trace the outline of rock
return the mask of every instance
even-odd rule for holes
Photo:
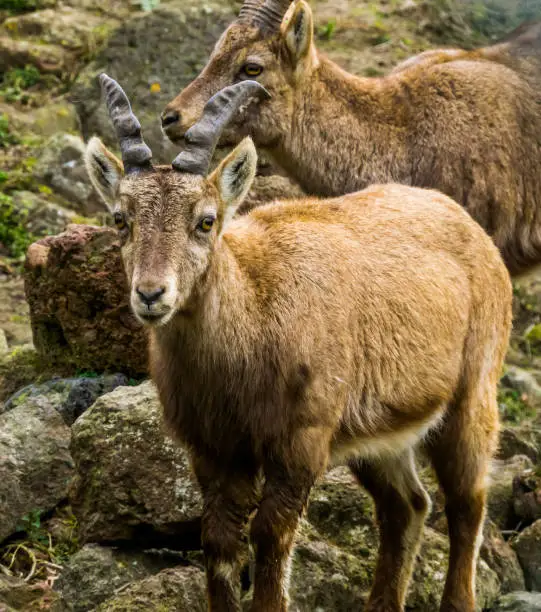
[[[83,63],[88,60],[88,56],[94,53],[119,23],[119,16],[108,15],[102,12],[83,10],[62,4],[53,8],[33,6],[41,10],[25,11],[5,19],[0,27],[0,58],[6,57],[9,61],[1,65],[24,68],[28,65],[34,65],[42,72],[51,72],[66,79],[73,77]]]
[[[0,35],[0,65],[12,68],[23,68],[29,65],[35,66],[43,73],[50,73],[61,76],[64,73],[70,73],[74,69],[75,59],[73,55],[59,46],[24,40],[14,39],[8,36],[4,36]]]
[[[141,324],[134,317],[129,306],[128,291],[120,255],[120,244],[116,231],[112,229],[78,225],[69,227],[67,231],[57,236],[45,238],[30,246],[25,265],[25,290],[29,305],[34,344],[38,352],[45,360],[55,362],[69,362],[75,369],[96,371],[113,370],[135,375],[146,372],[146,336]]]
[[[503,427],[500,432],[498,459],[510,459],[516,455],[524,455],[530,458],[534,463],[538,461],[540,453],[535,443],[531,441],[532,435],[531,428],[525,428]]]
[[[39,356],[31,346],[27,345],[13,349],[9,354],[0,358],[0,413],[2,413],[4,406],[3,402],[19,389],[29,384],[41,374],[41,368],[42,364]]]
[[[514,529],[518,523],[513,511],[513,480],[516,475],[524,471],[532,468],[532,461],[526,456],[518,455],[508,460],[495,462],[493,471],[491,475],[491,481],[488,499],[488,515],[497,526],[501,529]]]
[[[513,366],[508,366],[501,380],[502,385],[515,390],[526,398],[523,400],[526,401],[535,408],[541,406],[541,387],[537,382],[533,374],[523,369]]]
[[[0,327],[5,333],[8,343],[11,347],[15,347],[25,345],[32,341],[32,335],[29,316],[29,309],[25,297],[23,278],[17,275],[2,277],[4,276],[0,276]]]
[[[9,347],[5,331],[2,329],[0,329],[0,359],[9,353]]]
[[[95,612],[175,612],[179,611],[202,612],[207,612],[206,584],[204,572],[194,567],[179,567],[164,570],[153,576],[134,583],[117,595],[108,600],[96,608]]]
[[[9,126],[15,133],[20,134],[23,138],[34,139],[38,138],[40,140],[49,138],[58,132],[74,132],[78,130],[78,118],[74,105],[70,104],[63,100],[57,100],[46,103],[38,108],[27,109],[25,108],[16,108],[12,105],[0,102],[0,114],[9,114]]]
[[[524,578],[522,570],[516,554],[510,545],[505,541],[496,525],[490,521],[486,521],[484,528],[484,537],[480,552],[480,556],[497,575],[501,585],[501,592],[505,593],[513,591],[523,590],[525,586]]]
[[[105,3],[101,0],[67,0],[64,4],[77,8],[96,13],[101,13],[116,18],[124,18],[135,11],[139,10],[139,6],[131,0],[111,0]]]
[[[527,524],[535,521],[541,519],[541,477],[532,470],[526,471],[516,476],[513,481],[513,506],[515,515],[522,521]]]
[[[492,612],[541,612],[541,593],[514,592],[503,596],[497,601],[495,606],[492,610]]]
[[[407,608],[413,612],[427,612],[437,610],[442,596],[448,562],[449,546],[448,538],[429,528],[425,528],[423,540],[410,585],[410,592],[407,599]],[[490,609],[500,592],[500,583],[496,573],[490,569],[484,560],[480,559],[477,566],[476,589],[476,611]]]
[[[101,603],[114,595],[117,590],[127,584],[147,577],[156,573],[165,567],[164,562],[156,555],[132,552],[126,552],[110,548],[94,545],[86,545],[73,556],[69,560],[54,586],[55,590],[60,593],[63,609],[72,612],[84,612],[88,610],[92,610]]]
[[[541,520],[538,520],[519,534],[517,538],[513,543],[513,547],[516,552],[524,573],[526,587],[528,590],[541,591]]]
[[[26,612],[32,610],[50,610],[55,606],[58,600],[58,596],[54,593],[44,581],[37,584],[30,584],[22,579],[0,573],[0,612]]]
[[[70,496],[72,508],[78,520],[80,540],[84,542],[129,539],[139,525],[148,525],[165,529],[170,524],[190,524],[199,518],[201,511],[201,499],[198,487],[192,478],[186,453],[169,439],[162,430],[161,409],[154,386],[149,382],[136,387],[121,387],[103,396],[75,422],[72,428],[71,451],[77,467],[77,475]]]
[[[0,415],[0,517],[0,541],[15,532],[23,516],[32,511],[49,511],[66,498],[69,485],[74,473],[74,467],[69,451],[70,431],[59,414],[47,399],[42,396],[28,399],[12,410]]]
[[[372,498],[358,484],[347,468],[339,467],[329,472],[313,489],[310,498],[306,518],[322,535],[338,545],[347,548],[358,554],[366,556],[369,550],[373,550],[377,545],[378,540],[374,524]],[[359,540],[367,539],[371,540],[367,544],[367,549],[359,548]]]
[[[42,152],[33,169],[33,173],[36,179],[46,184],[56,193],[63,197],[72,209],[83,215],[91,215],[99,211],[104,211],[105,207],[93,189],[85,167],[83,157],[85,149],[85,144],[81,138],[67,133],[57,133],[49,139],[43,147]]]
[[[362,606],[371,584],[377,556],[378,540],[378,531],[373,518],[373,505],[371,499],[356,482],[347,469],[338,468],[328,473],[312,492],[306,518],[318,531],[309,532],[308,540],[301,535],[293,564],[292,587],[298,612],[320,609],[326,611],[358,609]],[[437,609],[442,594],[448,559],[448,538],[429,527],[425,527],[422,545],[411,582],[407,606],[410,611],[428,612]],[[488,565],[483,559],[479,562],[477,587],[480,607],[488,607],[499,594],[500,584],[497,574]],[[513,558],[514,552],[506,549],[503,541],[494,556],[504,565],[503,557]],[[515,566],[507,569],[521,573],[515,557]],[[428,489],[432,491],[435,483],[429,482]],[[425,482],[427,475],[421,470]],[[295,570],[302,578],[296,578]]]
[[[47,199],[32,192],[24,191],[18,191],[12,193],[13,206],[22,226],[28,232],[37,237],[59,233],[65,230],[68,224],[73,223],[77,219],[77,214],[58,205],[50,202]]]
[[[326,611],[363,609],[371,584],[371,564],[361,556],[357,556],[323,540],[301,537],[296,546],[292,563],[292,577],[290,586],[291,610],[295,612],[311,612],[315,610]]]
[[[67,6],[60,6],[55,8],[35,11],[7,18],[2,25],[2,29],[11,35],[20,38],[35,39],[43,43],[59,46],[77,55],[87,52],[96,46],[103,34],[104,17],[96,13],[78,10]],[[109,20],[107,22],[111,27],[118,22]]]
[[[293,559],[290,593],[292,610],[296,612],[329,611],[362,609],[369,593],[374,571],[377,548],[377,530],[373,526],[371,535],[366,539],[361,535],[356,546],[344,548],[324,539],[310,526],[302,525]],[[431,612],[437,609],[442,595],[448,559],[448,539],[427,527],[410,586],[407,601],[407,610],[413,612]],[[489,608],[499,594],[499,582],[495,573],[483,561],[479,561],[477,585],[478,610]]]
[[[8,399],[4,405],[4,412],[18,405],[28,397],[45,396],[62,416],[67,425],[71,426],[80,415],[96,401],[98,397],[113,390],[118,387],[128,385],[128,378],[122,374],[104,375],[90,378],[84,377],[65,379],[55,379],[39,385],[33,384],[27,386],[20,390]]]

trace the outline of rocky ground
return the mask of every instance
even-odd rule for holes
[[[177,150],[161,136],[157,113],[202,67],[214,41],[239,8],[236,0],[111,0],[0,0],[0,441],[0,611],[205,610],[204,578],[199,539],[200,496],[190,476],[185,454],[163,434],[155,390],[146,379],[145,336],[128,309],[118,243],[81,163],[84,140],[96,133],[114,147],[110,126],[101,103],[95,76],[103,70],[122,81],[142,122],[146,139],[159,161],[170,162]],[[478,571],[478,609],[521,612],[541,610],[541,272],[515,282],[515,326],[499,396],[502,424],[500,454],[494,468],[487,524]],[[507,32],[523,20],[541,16],[541,0],[485,0],[382,0],[376,1],[314,0],[318,45],[347,70],[367,76],[383,75],[401,60],[436,45],[478,46]],[[361,610],[373,573],[378,540],[370,501],[344,469],[336,469],[316,487],[298,538],[291,585],[292,609],[299,612]],[[434,612],[441,594],[448,550],[442,500],[430,470],[420,456],[423,479],[435,500],[406,605],[409,611]],[[250,203],[301,192],[279,169],[273,168],[263,156]],[[245,602],[250,598],[249,572],[243,579]]]

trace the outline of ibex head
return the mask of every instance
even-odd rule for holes
[[[248,79],[260,82],[271,95],[271,99],[263,104],[247,106],[222,137],[223,145],[238,142],[238,137],[251,134],[260,145],[270,147],[289,131],[292,122],[293,96],[303,80],[308,79],[318,62],[313,40],[313,22],[311,9],[304,0],[300,0],[291,4],[291,0],[245,0],[238,19],[224,33],[217,43],[206,66],[200,75],[169,104],[162,113],[162,126],[167,136],[174,142],[180,142],[188,129],[199,119],[206,101],[220,89]]]
[[[91,180],[112,213],[122,242],[122,254],[131,290],[131,303],[134,313],[142,322],[150,324],[166,324],[178,311],[188,311],[193,300],[204,287],[204,282],[214,249],[230,220],[249,189],[255,173],[257,157],[252,141],[247,138],[208,176],[210,161],[218,140],[224,127],[241,106],[254,97],[260,98],[268,95],[262,86],[252,81],[246,81],[217,93],[206,105],[199,122],[186,133],[187,145],[169,166],[152,166],[151,151],[142,139],[140,125],[132,111],[127,96],[117,82],[102,73],[100,79],[111,119],[118,138],[122,161],[113,155],[98,138],[92,138],[86,150],[86,163]]]

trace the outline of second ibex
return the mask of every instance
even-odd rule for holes
[[[391,182],[438,189],[462,204],[493,238],[513,275],[541,262],[541,114],[539,104],[541,93],[541,23],[518,30],[504,43],[474,51],[450,50],[430,51],[406,62],[386,78],[359,78],[347,73],[316,50],[313,40],[312,12],[304,0],[295,3],[283,19],[291,0],[246,0],[238,20],[221,36],[203,72],[167,106],[162,118],[165,134],[179,142],[188,128],[199,119],[206,101],[221,88],[246,79],[258,80],[273,97],[258,105],[252,104],[236,117],[223,142],[250,134],[257,146],[266,147],[279,163],[294,176],[308,193],[323,196],[339,195],[361,189],[371,184]]]

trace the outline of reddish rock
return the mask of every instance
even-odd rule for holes
[[[147,365],[146,337],[142,327],[132,314],[129,305],[128,290],[120,254],[120,244],[114,229],[71,224],[64,233],[42,239],[29,248],[25,265],[25,292],[29,304],[33,338],[36,349],[43,357],[54,362],[69,362],[77,369],[98,371],[113,370],[133,374],[146,373]]]

